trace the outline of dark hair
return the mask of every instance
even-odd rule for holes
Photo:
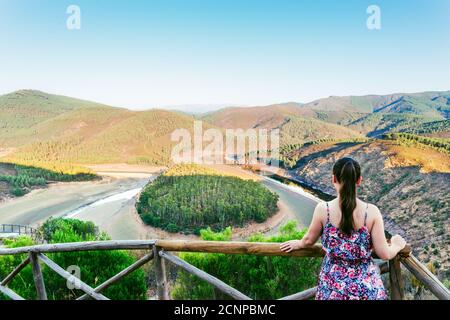
[[[354,229],[353,212],[356,207],[356,183],[360,177],[361,173],[360,164],[351,158],[345,157],[336,162],[333,167],[333,174],[341,185],[341,188],[339,192],[340,200],[339,204],[342,212],[342,216],[339,227],[344,234],[350,235]]]

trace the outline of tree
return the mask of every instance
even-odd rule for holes
[[[198,253],[181,253],[180,257],[189,263],[220,279],[226,283],[254,299],[274,299],[301,291],[316,285],[321,262],[321,258],[275,257],[248,255],[237,255]],[[179,271],[171,296],[176,299],[229,299],[228,296],[218,291],[214,287],[195,276],[184,271]],[[260,234],[254,234],[247,240],[254,242],[281,242],[293,239],[301,239],[307,230],[296,230],[296,223],[292,221],[282,227],[278,236],[265,237]],[[232,236],[231,228],[226,228],[223,232],[215,233],[210,228],[201,231],[202,240],[219,241],[229,241]]]
[[[51,253],[47,254],[50,259],[65,269],[71,266],[79,266],[81,273],[81,280],[94,288],[133,263],[135,259],[131,253],[121,250],[114,251],[98,251]],[[84,231],[91,229],[91,223],[87,223],[73,219],[65,220],[60,218],[49,221],[45,233],[49,238],[51,243],[98,241],[110,239],[106,234],[96,235]],[[146,298],[146,278],[143,270],[137,270],[101,293],[111,299],[120,300],[128,299],[133,300]],[[41,266],[47,291],[48,299],[58,300],[73,299],[85,293],[76,289],[67,289],[66,280],[45,266]],[[29,264],[17,275],[9,285],[10,288],[26,299],[36,299],[36,294],[31,267]],[[0,256],[0,278],[4,278],[8,274],[24,259],[25,255],[16,255],[14,256]],[[8,241],[4,244],[10,248],[32,245],[33,241],[27,237],[19,237],[18,239]],[[52,230],[49,226],[57,226]]]

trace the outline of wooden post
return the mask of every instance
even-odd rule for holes
[[[166,274],[165,261],[159,254],[162,248],[155,246],[153,248],[154,255],[155,269],[157,289],[157,296],[158,300],[170,300],[167,285],[167,279]]]
[[[33,276],[37,292],[37,296],[39,300],[47,300],[47,296],[43,277],[42,272],[37,255],[35,252],[30,252],[29,257],[30,255],[30,260],[32,267]]]
[[[396,257],[389,261],[389,274],[390,284],[391,296],[391,300],[403,300],[404,298],[404,286],[401,271],[400,259],[397,255]]]
[[[401,261],[406,268],[429,290],[440,300],[450,300],[450,292],[443,283],[441,283],[437,277],[424,265],[412,255],[406,257],[401,257]]]

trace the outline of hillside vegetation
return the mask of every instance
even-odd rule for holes
[[[256,181],[246,180],[231,176],[224,176],[209,168],[191,165],[179,165],[172,168],[145,187],[140,196],[137,205],[137,210],[143,221],[153,226],[162,228],[170,232],[198,233],[200,229],[210,227],[217,232],[229,226],[242,226],[249,221],[263,222],[277,211],[278,196],[267,189]]]
[[[361,198],[377,205],[380,209],[386,221],[386,229],[392,233],[398,232],[405,237],[422,261],[431,262],[439,273],[440,278],[449,278],[450,218],[449,212],[450,200],[450,155],[445,152],[441,152],[427,146],[406,145],[396,140],[377,140],[364,143],[350,143],[328,142],[305,145],[296,150],[291,150],[286,154],[295,159],[295,166],[291,174],[329,194],[336,195],[334,188],[330,183],[330,178],[333,164],[340,158],[346,156],[352,157],[360,163],[362,168],[363,183],[358,191]]]
[[[70,266],[77,266],[81,269],[81,280],[94,288],[133,263],[136,259],[134,253],[121,250],[104,251],[74,252],[50,253],[46,254],[49,258],[64,269]],[[109,236],[104,233],[99,235],[94,233],[95,227],[92,223],[73,219],[49,218],[39,230],[44,236],[45,240],[49,243],[56,243],[110,240]],[[146,275],[142,269],[138,269],[112,286],[102,291],[108,298],[116,300],[143,300],[147,298]],[[83,295],[84,291],[77,289],[68,289],[67,280],[42,263],[41,267],[49,300],[73,300]],[[33,300],[37,298],[31,265],[29,263],[7,286],[27,300]],[[26,254],[11,256],[0,256],[0,278],[4,279],[12,271],[26,258]],[[8,248],[13,248],[34,245],[33,241],[24,235],[14,240],[6,240],[3,244]],[[0,293],[0,301],[7,298]]]
[[[309,119],[298,117],[288,117],[280,132],[280,140],[281,146],[284,146],[294,144],[300,144],[317,140],[318,139],[363,139],[362,135],[348,128],[314,119]]]
[[[254,128],[280,129],[282,147],[289,144],[301,144],[320,139],[357,139],[366,136],[373,137],[400,131],[420,134],[433,131],[439,138],[439,131],[445,136],[449,122],[437,123],[447,119],[449,114],[450,92],[428,92],[412,94],[400,94],[338,97],[334,96],[303,104],[292,102],[259,107],[241,107],[227,108],[194,117],[177,112],[154,109],[140,112],[111,107],[97,103],[30,90],[21,90],[0,97],[0,154],[6,154],[6,160],[20,164],[40,167],[46,163],[51,163],[62,168],[68,165],[124,162],[138,164],[167,165],[171,163],[170,154],[175,143],[170,141],[170,134],[176,129],[186,129],[192,133],[194,119],[200,119],[206,122],[203,126],[204,130],[213,127],[224,129],[231,128],[249,129]],[[422,131],[412,132],[415,127],[419,129],[423,126]]]
[[[377,137],[387,133],[392,133],[401,131],[422,134],[414,130],[424,125],[423,131],[431,130],[431,122],[435,132],[448,131],[448,122],[438,123],[440,121],[445,121],[450,116],[450,91],[445,92],[429,92],[406,94],[351,96],[340,97],[336,96],[320,99],[305,104],[289,103],[247,108],[227,108],[206,114],[201,118],[219,127],[246,128],[279,128],[281,133],[281,144],[305,143],[319,139],[333,138],[338,139],[350,139],[363,136],[372,137]]]
[[[82,181],[93,180],[99,178],[93,172],[88,169],[82,168],[78,171],[73,171],[73,168],[66,167],[65,170],[53,170],[30,166],[0,162],[0,200],[8,196],[22,196],[32,190],[33,188],[46,186],[48,183],[55,182]]]
[[[450,118],[445,120],[435,121],[431,122],[423,123],[417,126],[412,126],[400,131],[410,133],[432,137],[441,138],[445,138],[450,139]]]
[[[425,137],[418,135],[406,133],[392,133],[386,135],[386,138],[397,141],[400,144],[406,146],[422,147],[431,148],[444,153],[450,154],[450,139],[446,139]]]
[[[6,95],[0,96],[0,124],[1,132],[0,137],[4,137],[10,135],[12,136],[16,134],[15,130],[20,129],[26,130],[35,125],[58,116],[67,112],[83,109],[92,108],[104,108],[104,105],[92,102],[63,96],[53,95],[34,90],[21,90]]]
[[[407,131],[428,123],[443,119],[441,118],[432,118],[413,114],[393,113],[374,113],[365,116],[349,124],[348,127],[370,137],[375,137],[380,136],[386,133],[403,131]]]
[[[6,160],[17,163],[40,166],[44,163],[50,163],[62,166],[70,164],[89,164],[123,162],[138,164],[149,164],[160,165],[169,163],[172,148],[175,142],[171,142],[170,135],[176,129],[186,128],[192,134],[194,117],[174,112],[162,110],[136,111],[110,107],[71,98],[50,95],[36,91],[21,91],[0,97],[0,149],[14,148],[13,152],[6,155]],[[204,125],[205,130],[211,126]]]
[[[220,279],[253,299],[276,299],[308,289],[316,285],[321,262],[320,258],[275,257],[251,255],[196,253],[181,253],[180,257],[189,263]],[[196,276],[180,270],[175,281],[172,295],[173,299],[188,299],[192,300],[203,299],[229,299],[231,298]],[[307,230],[297,230],[294,222],[290,222],[280,228],[280,232],[276,235],[268,237],[257,234],[250,236],[246,241],[255,242],[282,242],[302,238]],[[232,236],[232,228],[228,228],[220,233],[215,233],[210,230],[202,230],[201,235],[202,240],[215,241],[230,241]]]

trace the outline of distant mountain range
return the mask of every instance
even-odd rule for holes
[[[83,163],[100,163],[123,162],[155,164],[165,164],[169,162],[172,145],[169,134],[174,130],[180,128],[193,129],[193,120],[200,119],[207,123],[205,127],[230,128],[280,128],[282,144],[296,144],[324,138],[349,139],[367,137],[375,137],[388,132],[410,132],[418,128],[424,128],[424,134],[437,134],[446,137],[449,131],[448,120],[450,113],[450,91],[403,94],[330,97],[303,104],[292,102],[266,106],[250,107],[230,107],[203,114],[190,115],[175,111],[156,109],[145,111],[135,111],[67,97],[55,95],[33,90],[20,90],[0,97],[0,154],[5,154],[4,150],[10,150],[8,157],[28,162],[51,161]]]

